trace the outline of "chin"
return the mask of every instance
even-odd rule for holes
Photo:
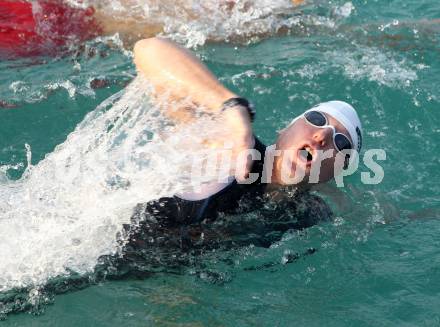
[[[332,174],[322,177],[320,175],[319,182],[320,183],[326,183],[334,179],[334,175]]]

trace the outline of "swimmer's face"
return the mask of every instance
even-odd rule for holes
[[[283,176],[295,176],[296,171],[301,183],[316,182],[326,182],[334,178],[343,168],[338,166],[335,173],[335,163],[338,152],[334,145],[333,138],[333,131],[330,127],[324,128],[320,128],[309,124],[303,116],[291,125],[280,131],[276,144],[276,149],[281,150],[281,154],[274,159],[274,178],[278,184],[289,184]],[[337,133],[342,133],[350,138],[347,129],[337,120],[326,113],[328,124],[334,126]],[[320,160],[319,178],[310,178],[310,174],[312,170],[312,165],[318,167]],[[330,158],[322,160],[324,152],[328,153],[327,150],[333,150]]]

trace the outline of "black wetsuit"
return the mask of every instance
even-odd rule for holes
[[[263,171],[266,146],[256,139],[255,149],[261,153],[261,159],[253,162],[251,172],[258,174],[259,178],[253,184],[240,184],[235,181],[219,192],[206,199],[195,201],[184,200],[176,196],[161,198],[143,205],[139,205],[132,219],[132,224],[125,229],[129,240],[125,250],[134,253],[140,248],[177,248],[186,251],[224,246],[230,247],[235,245],[252,244],[265,247],[280,239],[283,233],[290,229],[301,229],[309,227],[323,220],[329,220],[331,216],[331,211],[325,202],[318,196],[305,192],[300,193],[294,189],[285,188],[275,195],[266,193],[266,183],[262,183],[261,178]]]
[[[199,223],[206,219],[214,220],[220,214],[236,214],[238,210],[242,212],[249,205],[251,210],[258,208],[261,204],[266,184],[261,183],[261,176],[263,171],[264,157],[266,146],[256,139],[254,149],[260,152],[263,159],[254,161],[251,172],[258,174],[259,178],[253,184],[238,184],[235,180],[225,188],[217,193],[203,200],[193,201],[182,199],[176,196],[163,198],[150,202],[146,208],[145,214],[160,220],[166,220],[163,223],[169,226],[184,225]]]
[[[107,278],[144,277],[158,271],[180,273],[184,267],[193,266],[201,254],[219,253],[218,250],[250,245],[267,247],[279,240],[286,231],[294,229],[304,229],[322,221],[330,220],[332,215],[330,208],[320,197],[306,192],[299,192],[292,188],[286,188],[276,192],[266,193],[266,184],[261,181],[266,147],[257,139],[254,147],[261,153],[262,159],[253,162],[251,173],[258,173],[260,177],[253,184],[241,184],[234,182],[219,192],[206,199],[198,201],[190,201],[175,197],[166,197],[137,206],[130,225],[126,225],[119,238],[122,246],[122,255],[100,257],[99,271],[101,266]]]

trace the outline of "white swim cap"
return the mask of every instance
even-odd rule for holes
[[[347,130],[353,142],[354,149],[355,149],[359,152],[362,146],[362,128],[360,120],[358,115],[356,111],[352,106],[345,102],[341,101],[330,101],[319,104],[305,112],[314,111],[318,111],[329,114],[334,118],[338,120]],[[294,119],[291,123],[292,124],[301,117],[304,115],[300,115]]]

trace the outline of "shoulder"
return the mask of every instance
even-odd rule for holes
[[[332,220],[333,213],[329,205],[324,201],[325,200],[318,195],[308,192],[303,192],[295,193],[292,195],[287,195],[283,200],[283,206],[286,213],[291,217],[295,217],[302,228],[310,227],[318,223]]]
[[[320,220],[330,220],[333,213],[330,207],[324,200],[324,199],[317,195],[309,192],[298,194],[297,199],[297,203],[298,209],[308,213],[309,214],[320,218]]]

